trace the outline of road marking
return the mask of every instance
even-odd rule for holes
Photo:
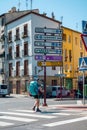
[[[31,110],[14,110],[19,112],[23,112],[28,113],[26,112],[31,113],[35,113],[35,111]]]
[[[42,125],[44,126],[51,127],[62,125],[75,122],[86,120],[87,120],[87,117],[82,117],[80,118],[72,119],[61,121],[56,122],[47,124]]]
[[[44,118],[50,119],[55,118],[57,117],[55,116],[49,116],[43,115],[43,112],[41,115],[39,114],[40,115],[34,114],[35,115],[26,113],[21,113],[9,112],[0,112],[2,114],[14,115],[21,116],[33,117]]]
[[[14,111],[23,112],[27,112],[36,113],[34,111],[30,110],[16,110]],[[58,113],[56,112],[51,114],[56,115],[72,115],[68,113],[59,113],[61,112]]]
[[[72,114],[67,113],[51,113],[54,115],[67,115],[65,116],[70,115]]]
[[[0,119],[15,120],[16,121],[28,122],[39,121],[37,119],[33,119],[23,118],[16,117],[8,116],[1,116]]]
[[[14,125],[14,123],[9,123],[0,121],[0,126],[7,126]]]

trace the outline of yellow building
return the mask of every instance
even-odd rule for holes
[[[63,33],[63,73],[67,75],[65,76],[64,80],[65,86],[70,89],[79,89],[77,88],[78,86],[78,76],[82,75],[81,71],[80,73],[78,69],[79,63],[79,58],[85,56],[87,56],[87,53],[82,42],[81,37],[81,33],[77,31],[73,30],[69,28],[63,27],[62,25]]]

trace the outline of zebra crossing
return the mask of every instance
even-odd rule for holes
[[[42,113],[31,111],[33,110],[23,110],[19,109],[21,110],[15,110],[1,111],[0,114],[0,128],[5,127],[14,126],[21,122],[22,123],[28,123],[39,122],[37,121],[41,120],[39,121],[47,119],[49,120],[49,123],[50,125],[46,124],[42,125],[44,126],[48,126],[48,127],[52,125],[52,124],[50,124],[50,121],[51,119],[58,118],[58,116],[68,116],[72,114],[73,113],[67,112],[61,112],[63,111],[59,112],[55,112],[51,113],[53,112],[48,113],[48,114],[44,112],[44,114],[42,111]],[[86,117],[85,119],[87,119]]]

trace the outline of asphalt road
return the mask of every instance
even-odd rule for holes
[[[83,105],[77,104],[77,100],[64,99],[60,100],[51,99],[47,99],[47,106],[44,107],[42,104],[44,99],[40,100],[41,105],[40,108],[42,111],[41,113],[32,111],[32,107],[34,102],[34,99],[27,96],[12,95],[12,96],[4,98],[0,98],[0,130],[38,130],[59,130],[87,130],[87,108],[86,104],[85,107],[79,107]]]

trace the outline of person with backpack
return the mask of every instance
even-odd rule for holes
[[[35,102],[33,107],[32,110],[37,112],[41,112],[40,108],[39,110],[40,100],[40,93],[41,95],[44,91],[41,87],[39,83],[40,80],[38,79],[36,80],[34,80],[30,81],[28,89],[29,95],[35,98]]]

